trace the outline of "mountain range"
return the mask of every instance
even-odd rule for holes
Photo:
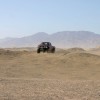
[[[3,46],[3,48],[16,47],[38,47],[36,46],[42,42],[46,41],[47,42],[51,42],[52,44],[53,45],[57,47],[58,48],[70,48],[74,47],[89,48],[99,47],[100,45],[100,35],[93,32],[85,31],[60,31],[62,32],[57,32],[52,34],[48,34],[44,32],[41,32],[34,34],[33,35],[19,38],[10,38],[0,39],[0,45],[1,49]]]

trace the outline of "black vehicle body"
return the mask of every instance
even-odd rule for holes
[[[38,45],[37,52],[38,53],[42,52],[45,53],[45,52],[54,53],[55,51],[55,46],[51,46],[53,45],[49,42],[42,42],[42,43]]]

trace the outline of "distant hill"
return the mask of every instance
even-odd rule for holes
[[[61,31],[63,32],[58,32],[50,35],[46,33],[42,32],[37,33],[30,36],[19,38],[8,38],[0,40],[0,47],[37,47],[37,45],[43,41],[48,41],[52,43],[54,45],[59,48],[70,48],[74,47],[89,48],[93,48],[99,46],[100,46],[100,35],[98,34],[92,33],[94,32],[84,31]]]

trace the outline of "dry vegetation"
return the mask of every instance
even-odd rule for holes
[[[0,100],[99,100],[100,98],[100,80],[99,82],[100,76],[100,62],[99,49],[97,54],[97,51],[89,50],[91,51],[86,51],[83,49],[79,48],[75,48],[64,50],[59,50],[54,54],[49,53],[45,53],[37,54],[35,50],[34,51],[28,49],[22,49],[18,48],[20,49],[7,49],[9,50],[4,49],[0,49]]]

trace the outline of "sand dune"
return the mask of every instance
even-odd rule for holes
[[[55,51],[57,52],[53,54],[51,53],[43,53],[37,54],[35,50],[34,51],[26,49],[20,50],[19,51],[14,49],[14,50],[1,49],[0,52],[0,100],[51,100],[98,100],[99,96],[100,96],[99,92],[100,68],[100,56],[96,54],[94,54],[90,52],[80,48],[73,48],[65,50],[61,50]]]
[[[93,54],[100,55],[100,47],[96,47],[98,48],[93,48],[88,50],[89,52]]]
[[[13,51],[9,51],[8,53],[4,55],[0,55],[0,65],[1,67],[0,72],[0,76],[3,77],[7,77],[26,78],[41,78],[58,79],[63,79],[65,80],[70,79],[75,80],[80,79],[78,80],[86,79],[84,80],[92,79],[94,80],[99,79],[100,67],[100,56],[88,53],[82,52],[77,53],[71,52],[66,52],[51,54],[44,53],[38,54],[34,51],[32,52],[19,51],[21,52]]]
[[[86,51],[82,48],[81,48],[75,47],[77,48],[70,48],[65,51],[74,52],[82,52]]]

